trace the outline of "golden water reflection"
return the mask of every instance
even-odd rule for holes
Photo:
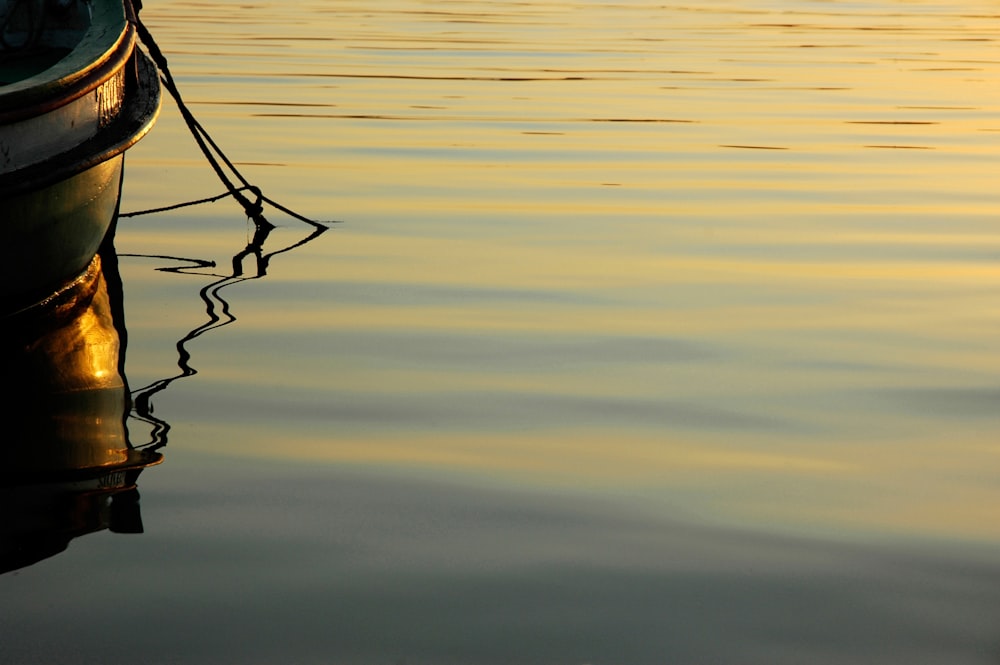
[[[146,538],[86,538],[68,554],[3,578],[8,611],[2,653],[15,662],[150,662],[537,663],[984,663],[996,654],[998,607],[998,300],[995,159],[1000,143],[996,8],[985,0],[830,2],[818,0],[711,0],[698,4],[405,0],[284,3],[196,0],[148,4],[143,11],[198,119],[269,195],[317,218],[345,220],[317,241],[271,258],[265,279],[255,279],[254,227],[225,202],[124,221],[116,238],[129,314],[129,382],[157,391],[164,377],[184,378],[149,396],[170,433],[169,462],[143,478]],[[218,194],[218,184],[169,106],[153,134],[130,152],[125,211]],[[300,241],[304,228],[276,214],[265,253]],[[107,650],[107,625],[133,626],[114,635],[119,649]],[[102,612],[79,612],[98,597]]]
[[[298,254],[248,302],[239,343],[253,364],[218,359],[184,405],[235,392],[245,399],[204,417],[215,450],[267,458],[281,436],[281,455],[308,460],[471,474],[494,480],[629,493],[681,512],[724,520],[998,539],[989,508],[1000,498],[989,481],[997,475],[998,270],[994,156],[1000,148],[997,33],[990,3],[711,2],[694,7],[643,2],[519,4],[401,1],[288,7],[266,2],[240,14],[239,29],[221,31],[235,4],[215,1],[149,7],[146,17],[184,78],[193,108],[279,197],[347,221],[331,241]],[[191,191],[195,165],[168,116],[135,157],[160,185]],[[163,246],[165,255],[192,239],[166,224],[129,230],[134,245]],[[128,191],[138,208],[160,193],[139,180]],[[269,414],[228,436],[227,425],[258,412]],[[211,214],[177,215],[191,234]],[[204,233],[205,253],[217,252],[218,235]]]
[[[3,320],[3,364],[9,384],[0,408],[3,435],[0,450],[0,573],[21,568],[63,551],[74,538],[105,529],[127,533],[143,531],[135,482],[143,469],[161,462],[160,453],[135,448],[129,440],[126,422],[131,406],[120,362],[124,353],[114,310],[98,257],[76,281],[51,299]]]

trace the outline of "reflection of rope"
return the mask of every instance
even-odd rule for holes
[[[193,115],[184,102],[169,70],[167,60],[146,27],[139,18],[138,14],[142,7],[142,0],[131,0],[133,10],[131,18],[143,43],[160,72],[162,83],[174,99],[185,122],[202,152],[228,191],[228,196],[232,196],[241,204],[249,219],[259,226],[274,226],[263,217],[263,201],[287,214],[306,223],[317,226],[321,223],[303,216],[265,197],[259,188],[251,184],[238,170]],[[243,186],[237,187],[226,174],[223,164]],[[243,192],[249,192],[255,197],[253,202]]]
[[[150,442],[133,446],[137,448],[155,450],[167,445],[170,429],[168,422],[154,415],[153,397],[167,388],[174,381],[195,375],[199,372],[190,364],[191,354],[187,347],[188,343],[206,333],[237,322],[237,317],[231,311],[230,304],[221,293],[223,289],[238,283],[265,277],[271,260],[276,255],[291,251],[310,242],[326,231],[327,227],[317,223],[308,236],[288,245],[268,252],[263,251],[273,225],[256,225],[254,235],[245,248],[232,257],[232,273],[228,275],[216,275],[217,279],[199,289],[199,296],[204,304],[207,320],[187,333],[175,344],[179,373],[153,382],[146,386],[131,391],[133,406],[130,416],[151,426]],[[190,274],[206,274],[196,271],[215,267],[215,262],[196,259],[160,256],[158,258],[185,262],[191,265],[157,269],[163,271]],[[250,275],[244,275],[243,260],[254,256],[256,271]],[[141,256],[132,254],[122,254],[118,256]]]
[[[167,60],[138,16],[142,6],[142,0],[128,0],[129,18],[159,71],[162,84],[174,99],[183,118],[200,149],[228,191],[220,195],[158,208],[118,214],[118,218],[138,216],[169,211],[232,197],[238,201],[256,228],[253,238],[242,251],[233,256],[231,275],[216,275],[217,279],[201,289],[198,294],[205,306],[206,322],[190,331],[176,343],[178,373],[130,391],[132,406],[127,416],[152,426],[148,443],[131,446],[138,449],[155,450],[167,445],[171,427],[167,421],[154,415],[153,397],[177,380],[195,375],[197,371],[190,363],[191,355],[186,345],[203,334],[235,322],[237,317],[231,312],[229,302],[219,293],[225,288],[237,283],[266,276],[270,259],[275,255],[290,251],[311,241],[326,231],[328,222],[315,221],[299,214],[265,196],[240,173],[186,106],[169,71]],[[264,252],[264,244],[274,225],[264,218],[263,202],[315,228],[307,237],[277,250]],[[215,262],[192,259],[179,259],[193,265],[157,269],[169,272],[188,273],[215,267]],[[250,276],[244,275],[243,261],[251,256],[256,260],[256,273]],[[227,175],[227,171],[238,181],[239,186]],[[176,260],[176,257],[158,257]]]

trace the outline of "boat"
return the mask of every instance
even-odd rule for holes
[[[137,45],[137,21],[131,0],[0,0],[0,235],[0,316],[15,312],[57,294],[88,270],[116,215],[125,151],[147,134],[160,111],[160,82],[157,68]]]

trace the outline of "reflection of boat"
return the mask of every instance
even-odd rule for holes
[[[64,550],[73,538],[105,528],[120,532],[141,532],[136,481],[141,470],[162,460],[160,453],[130,446],[125,423],[131,401],[120,365],[120,338],[99,259],[51,302],[25,310],[6,322],[0,336],[0,355],[9,384],[0,411],[3,432],[0,445],[0,573],[26,566]]]
[[[5,238],[0,266],[0,312],[9,312],[31,304],[55,292],[88,268],[114,216],[124,152],[151,128],[159,111],[160,87],[156,68],[137,47],[131,0],[0,0],[0,230]]]
[[[206,306],[207,321],[177,341],[179,373],[131,391],[124,374],[125,338],[122,286],[112,242],[107,244],[84,272],[53,297],[0,319],[0,362],[8,387],[0,409],[0,574],[28,566],[65,550],[73,538],[104,529],[119,532],[141,532],[136,481],[142,470],[163,460],[158,450],[166,446],[170,425],[153,414],[151,399],[174,381],[198,373],[190,365],[186,344],[207,332],[236,321],[222,292],[229,285],[266,276],[270,259],[316,239],[327,228],[317,225],[307,237],[272,251],[264,251],[272,226],[258,226],[250,243],[232,258],[232,274],[216,277],[198,292]],[[126,425],[129,417],[151,428],[149,442],[134,445]],[[214,266],[214,262],[192,260],[193,266],[183,272]],[[245,276],[244,261],[253,256],[256,269]]]

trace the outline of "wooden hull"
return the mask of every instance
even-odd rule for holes
[[[15,3],[5,9],[4,27],[14,33],[3,35],[3,44],[34,41],[31,51],[54,52],[64,55],[39,72],[28,71],[20,80],[11,81],[0,87],[0,174],[8,174],[58,156],[89,139],[113,122],[123,108],[126,86],[127,66],[135,51],[136,31],[128,18],[131,5],[122,0],[94,0],[89,5],[77,0],[67,0],[64,12],[37,7],[30,11]],[[2,62],[8,67],[28,58],[28,50],[22,48],[0,51]]]
[[[9,313],[34,303],[57,292],[86,269],[94,257],[114,217],[119,199],[119,186],[124,156],[119,154],[80,173],[46,187],[9,199],[4,205],[3,235],[11,240],[11,244],[0,251],[0,288],[2,311]]]
[[[58,154],[0,175],[0,228],[4,241],[0,246],[0,316],[17,311],[51,295],[73,279],[87,267],[104,238],[116,212],[124,152],[147,133],[155,121],[160,108],[160,87],[156,67],[139,51],[134,49],[120,70],[125,83],[121,107],[114,117],[81,142],[75,140]]]

